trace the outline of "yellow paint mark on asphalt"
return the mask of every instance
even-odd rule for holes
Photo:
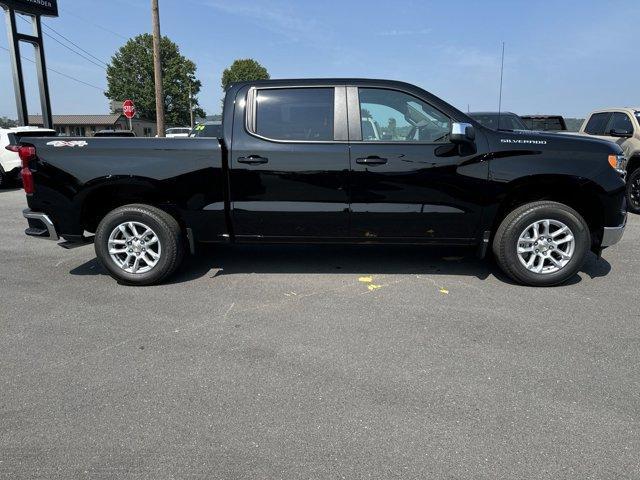
[[[377,285],[371,284],[369,285],[368,286],[368,290],[371,291],[373,291],[382,288],[382,286],[381,285]]]
[[[447,295],[449,294],[449,290],[448,290],[444,288],[440,288],[440,293]]]
[[[364,277],[359,277],[359,282],[364,283],[371,283],[373,282],[373,278],[370,276],[362,276]]]

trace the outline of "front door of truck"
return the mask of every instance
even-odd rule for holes
[[[487,164],[477,160],[477,151],[468,151],[450,143],[448,138],[453,120],[430,104],[408,93],[393,89],[348,87],[351,169],[351,235],[363,239],[399,239],[418,242],[441,241],[467,241],[477,236],[483,194],[482,190],[487,178]]]
[[[348,194],[349,156],[347,137],[345,88],[330,86],[279,87],[270,86],[241,90],[238,96],[233,131],[232,150],[230,156],[230,194],[234,234],[241,240],[279,237],[283,239],[343,238],[348,236],[349,224]],[[245,103],[245,108],[237,108]]]

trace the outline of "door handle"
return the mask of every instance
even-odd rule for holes
[[[240,157],[237,159],[238,163],[246,164],[251,165],[265,164],[269,162],[268,158],[262,157],[258,155],[249,155],[251,156],[244,157]]]
[[[387,163],[389,161],[385,158],[383,158],[376,156],[368,156],[368,157],[356,159],[356,163],[364,165],[382,165]]]

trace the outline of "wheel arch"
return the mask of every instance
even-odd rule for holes
[[[628,162],[627,169],[627,174],[630,175],[636,170],[640,167],[640,152],[636,152],[630,158]]]
[[[604,225],[604,218],[603,205],[601,200],[602,188],[594,182],[584,178],[562,175],[534,175],[511,181],[500,201],[490,231],[495,232],[502,221],[510,212],[522,205],[533,202],[547,200],[564,204],[576,210],[586,221],[593,236],[599,232]]]
[[[152,179],[141,177],[124,177],[120,178],[103,179],[88,186],[83,196],[80,200],[82,206],[80,214],[80,220],[84,229],[89,232],[95,232],[100,221],[110,212],[119,207],[130,204],[144,204],[160,208],[173,216],[182,225],[177,209],[163,192],[164,190]]]

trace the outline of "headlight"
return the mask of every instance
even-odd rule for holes
[[[612,155],[614,154],[608,156],[608,161],[611,167],[615,169],[619,173],[624,176],[626,176],[626,171],[628,160],[624,155]]]

